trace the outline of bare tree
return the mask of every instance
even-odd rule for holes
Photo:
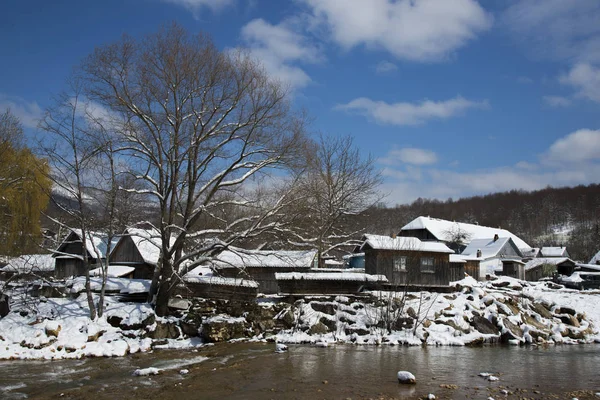
[[[158,315],[166,315],[168,299],[185,269],[219,246],[226,246],[238,240],[258,234],[268,226],[276,225],[272,219],[286,199],[285,195],[266,208],[245,189],[253,176],[279,168],[296,155],[296,149],[303,141],[302,121],[293,113],[287,100],[287,94],[280,84],[269,79],[260,66],[245,54],[236,52],[221,53],[206,35],[191,36],[180,26],[171,25],[138,42],[126,36],[119,42],[98,48],[85,61],[81,69],[86,85],[86,95],[125,121],[120,134],[125,144],[122,154],[130,158],[136,179],[144,183],[144,192],[153,196],[160,218],[158,224],[162,249],[156,279],[158,290],[155,309]],[[242,218],[222,220],[219,229],[199,229],[196,223],[204,217],[216,217],[220,209],[231,206],[248,210]],[[211,244],[183,252],[187,240],[213,236],[221,237],[221,241],[204,241]]]
[[[115,217],[118,192],[117,176],[119,172],[116,151],[118,144],[114,129],[118,122],[82,96],[81,80],[74,79],[69,82],[70,90],[60,95],[56,100],[55,105],[47,109],[44,117],[39,126],[46,134],[40,142],[39,150],[46,158],[51,168],[48,173],[48,177],[52,182],[54,192],[58,191],[66,201],[59,201],[56,196],[51,197],[60,211],[58,218],[52,218],[60,227],[77,231],[81,240],[81,258],[85,274],[87,298],[91,320],[103,315],[104,307],[104,290],[107,278],[108,258],[118,222]],[[97,260],[105,260],[101,265],[101,291],[99,299],[95,305],[91,289],[90,269],[91,257]],[[99,250],[98,239],[104,241],[103,250]]]
[[[375,169],[374,161],[371,157],[363,158],[359,149],[354,145],[352,137],[326,137],[321,135],[317,143],[307,149],[307,165],[301,176],[297,190],[299,202],[299,211],[302,221],[291,242],[295,244],[312,246],[318,249],[318,260],[322,264],[322,257],[335,249],[358,245],[363,228],[352,223],[358,214],[380,201],[381,197],[377,191],[381,178]]]

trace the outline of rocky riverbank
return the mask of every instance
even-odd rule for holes
[[[0,359],[52,359],[97,356],[119,356],[155,348],[181,348],[202,346],[210,343],[242,340],[293,343],[316,343],[322,346],[332,343],[407,345],[450,345],[469,346],[500,342],[525,345],[590,343],[600,341],[600,293],[569,290],[550,283],[530,283],[508,278],[487,282],[477,282],[469,278],[456,283],[456,292],[448,294],[426,292],[408,293],[373,292],[362,296],[314,296],[295,300],[281,297],[265,297],[251,303],[197,299],[191,301],[175,299],[172,303],[172,315],[167,318],[157,318],[148,304],[122,303],[108,296],[105,315],[95,321],[88,320],[85,296],[74,299],[60,298],[40,298],[28,307],[14,310],[0,320]]]

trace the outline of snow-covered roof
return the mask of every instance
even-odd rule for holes
[[[596,264],[589,264],[577,263],[576,266],[580,268],[590,269],[591,270],[600,271],[600,265]]]
[[[465,263],[467,262],[465,257],[459,254],[450,254],[449,259],[450,262],[453,263]]]
[[[506,230],[499,228],[495,228],[465,223],[456,222],[435,218],[420,216],[404,226],[401,230],[404,231],[409,230],[426,229],[439,240],[444,241],[451,241],[452,232],[461,232],[465,233],[470,237],[466,240],[469,240],[494,237],[495,233],[500,237],[510,237],[518,248],[530,248],[529,245],[517,236]]]
[[[595,254],[589,262],[589,264],[599,264],[600,262],[600,250],[599,252]]]
[[[568,253],[566,247],[542,247],[540,250],[540,256],[543,257],[564,257],[568,255]]]
[[[313,250],[287,251],[277,250],[248,250],[230,247],[230,249],[222,252],[210,262],[213,265],[217,268],[249,268],[270,267],[293,268],[311,268],[317,252]]]
[[[478,250],[482,251],[481,252],[481,256],[479,258],[483,259],[487,259],[497,257],[499,253],[505,245],[509,242],[511,238],[507,237],[502,238],[498,238],[495,242],[493,238],[473,239],[465,249],[463,250],[462,255],[466,256],[477,257]]]
[[[573,261],[566,257],[538,257],[540,258],[535,258],[529,261],[525,265],[525,270],[529,270],[541,265],[557,265],[567,261]]]
[[[162,240],[159,231],[155,229],[128,228],[123,236],[129,236],[138,250],[140,254],[146,263],[153,265],[157,264],[160,256]]]
[[[6,265],[0,269],[0,271],[6,272],[21,273],[49,272],[55,270],[55,261],[51,254],[35,254],[31,255],[23,255],[8,259]]]
[[[520,250],[523,255],[524,258],[530,258],[537,257],[540,251],[540,248],[539,248],[533,247],[535,248],[521,248]]]
[[[296,272],[287,272],[285,273],[275,273],[276,280],[310,280],[317,281],[321,280],[334,281],[344,281],[377,282],[388,282],[386,275],[374,275],[362,273],[348,272],[327,272],[323,273],[315,272],[304,273]]]
[[[409,237],[397,237],[393,238],[388,236],[365,234],[363,237],[364,242],[361,248],[361,252],[366,245],[367,245],[374,249],[381,250],[399,250],[412,251],[433,252],[446,253],[450,254],[455,253],[443,243],[430,241],[422,241],[417,238]]]
[[[132,273],[135,269],[134,267],[119,265],[109,265],[107,271],[107,277],[118,278],[126,276]],[[102,268],[101,267],[90,270],[90,276],[102,276]]]
[[[108,247],[108,238],[106,234],[90,231],[86,231],[86,249],[90,256],[94,258],[106,258],[106,255]],[[77,258],[82,259],[80,254],[66,254],[60,249],[72,242],[71,235],[74,234],[79,238],[75,241],[79,243],[82,239],[82,229],[71,229],[72,233],[68,235],[55,252],[53,256],[63,258]],[[111,249],[114,249],[114,246],[116,237],[114,237],[112,242]]]
[[[258,284],[256,281],[249,279],[229,278],[217,276],[213,276],[191,275],[188,274],[184,276],[183,281],[187,283],[197,283],[211,285],[233,286],[244,287],[258,288]]]

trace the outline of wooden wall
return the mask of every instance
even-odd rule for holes
[[[238,278],[247,277],[258,282],[259,286],[258,290],[260,293],[275,294],[279,292],[278,282],[275,278],[275,272],[309,272],[310,267],[301,268],[285,267],[251,267],[243,270],[236,268],[223,268],[219,269],[219,274],[225,277],[234,278]]]
[[[109,258],[110,264],[114,264],[117,265],[121,264],[125,265],[134,264],[144,264],[145,262],[142,256],[139,252],[132,239],[128,236],[123,236],[112,251]]]
[[[177,295],[187,299],[192,298],[204,298],[230,300],[239,300],[252,301],[256,299],[258,291],[258,289],[254,287],[249,287],[211,284],[203,283],[185,283],[177,286],[175,290],[174,296]]]

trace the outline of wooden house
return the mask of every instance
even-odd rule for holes
[[[55,278],[62,278],[85,275],[85,259],[90,269],[96,268],[102,262],[106,259],[107,243],[107,236],[93,232],[86,232],[85,251],[84,250],[81,230],[73,229],[65,239],[54,252],[53,256],[55,260]]]
[[[34,254],[32,255],[22,255],[17,257],[9,258],[6,262],[0,269],[0,280],[5,281],[9,279],[15,279],[29,281],[41,278],[48,278],[54,275],[55,265],[55,261],[52,254]]]
[[[451,281],[456,281],[464,278],[464,267],[462,263],[455,263],[451,266],[449,255],[455,253],[442,242],[425,241],[412,237],[394,237],[374,235],[364,235],[361,251],[365,253],[365,273],[372,275],[384,275],[388,280],[391,286],[407,286],[430,287],[448,286]]]
[[[502,259],[501,262],[502,265],[500,270],[495,272],[499,275],[502,275],[511,277],[522,280],[526,280],[525,262],[518,259]]]
[[[566,247],[562,246],[558,247],[542,247],[539,252],[537,256],[537,257],[544,258],[556,257],[561,258],[570,258],[570,256],[568,252]]]
[[[557,274],[559,275],[570,276],[575,271],[576,263],[567,257],[539,257],[528,261],[525,265],[525,279],[529,281],[537,281],[543,278],[552,277]]]
[[[501,238],[511,238],[518,249],[531,249],[531,246],[517,236],[506,230],[499,228],[488,227],[475,224],[471,224],[451,221],[435,218],[420,216],[402,227],[398,235],[402,237],[414,237],[424,241],[439,241],[443,242],[457,253],[462,253],[466,246],[468,246],[472,240],[491,238],[497,236]]]
[[[289,295],[298,295],[321,294],[327,295],[338,294],[355,294],[359,293],[364,289],[370,290],[381,289],[383,284],[388,284],[388,279],[383,275],[371,275],[363,273],[350,271],[330,272],[323,272],[317,269],[310,272],[292,272],[276,273],[275,275],[279,288],[279,293]]]
[[[162,243],[159,230],[153,229],[146,229],[128,228],[120,238],[116,244],[109,257],[109,265],[116,266],[134,267],[133,278],[138,279],[151,279],[160,257]]]
[[[509,276],[518,275],[524,277],[524,273],[518,274],[518,265],[522,264],[522,253],[511,237],[500,237],[496,235],[490,238],[473,239],[461,254],[465,258],[479,262],[479,274],[473,277],[479,280],[498,274],[508,274]],[[512,271],[513,266],[516,270]]]
[[[307,272],[312,268],[317,252],[313,250],[299,251],[264,250],[248,250],[230,247],[229,249],[222,252],[208,263],[220,275],[227,278],[249,278],[257,282],[259,286],[258,288],[260,293],[278,293],[279,289],[275,275],[276,272]]]

